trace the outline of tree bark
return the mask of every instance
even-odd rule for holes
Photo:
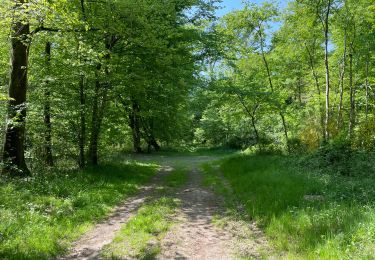
[[[8,104],[7,117],[5,133],[5,139],[2,157],[4,165],[3,172],[15,176],[27,176],[31,174],[26,164],[24,152],[25,132],[26,104],[28,61],[29,38],[30,32],[30,28],[29,24],[20,18],[16,18],[12,26],[11,35],[11,63],[9,89],[9,96],[10,100]],[[25,2],[24,0],[14,1],[17,9],[22,9]]]
[[[309,58],[309,60],[310,66],[315,83],[316,88],[318,96],[319,102],[320,122],[321,131],[323,139],[324,139],[325,135],[325,118],[324,111],[323,107],[324,107],[321,97],[321,92],[320,87],[318,74],[317,74],[313,57],[313,54],[305,43],[305,45]],[[315,43],[314,41],[314,45],[315,47]]]
[[[79,168],[82,169],[84,168],[86,164],[85,155],[86,133],[86,106],[85,85],[85,77],[83,73],[80,76],[79,87],[80,109],[79,114],[80,112],[80,121],[79,146],[79,156],[78,160]],[[80,0],[81,9],[82,15],[82,19],[85,23],[87,21],[85,5],[84,0]],[[82,59],[80,51],[80,44],[78,44],[78,51],[80,59],[81,62],[83,60]]]
[[[44,149],[45,163],[49,166],[53,166],[54,164],[52,152],[52,134],[51,113],[51,92],[48,85],[49,81],[48,78],[45,83],[44,95],[45,99],[44,110],[44,122],[45,126]],[[51,63],[51,43],[47,42],[45,47],[46,63],[47,71],[49,71]]]
[[[326,143],[329,140],[330,136],[329,130],[330,124],[330,80],[329,59],[329,49],[328,51],[329,45],[329,19],[331,8],[331,0],[329,0],[327,5],[327,9],[325,15],[323,23],[324,32],[325,52],[325,63],[326,85],[326,93],[325,102],[326,100],[325,109],[325,139]]]
[[[240,102],[242,105],[245,111],[249,116],[251,120],[252,126],[255,135],[256,141],[256,142],[259,146],[259,148],[261,148],[260,139],[259,133],[256,126],[256,117],[255,117],[257,109],[258,109],[259,105],[260,104],[256,104],[254,107],[253,111],[251,112],[247,105],[245,103],[241,95],[237,93],[237,97],[239,98]]]
[[[355,88],[353,82],[353,53],[350,53],[349,56],[349,76],[350,96],[350,109],[349,128],[349,135],[350,139],[352,139],[355,125],[356,118],[355,109]]]
[[[298,99],[300,107],[304,106],[303,105],[302,98],[302,81],[300,77],[299,76],[298,83],[298,87],[297,85],[298,89]]]
[[[313,53],[312,53],[306,43],[305,46],[305,47],[309,57],[309,63],[313,77],[314,79],[317,92],[317,93],[320,97],[321,93],[319,82],[319,78],[318,75],[316,71],[314,60]],[[314,45],[315,47],[315,42]]]
[[[269,84],[272,93],[274,90],[271,75],[269,65],[267,59],[265,55],[264,46],[264,41],[262,33],[259,28],[258,34],[260,38],[261,44],[260,43],[261,50],[261,52],[262,58],[267,72]]]
[[[160,151],[161,147],[160,146],[157,142],[157,141],[153,135],[151,134],[148,138],[148,153],[151,153],[151,148],[154,147],[155,151]]]
[[[109,75],[108,63],[111,57],[110,53],[115,44],[119,38],[112,35],[105,35],[105,46],[108,53],[103,57],[107,62],[104,67],[104,71],[107,78],[105,82],[101,82],[99,77],[102,64],[97,64],[96,75],[96,80],[95,84],[93,104],[92,123],[92,129],[90,143],[90,150],[89,150],[91,165],[98,165],[98,147],[99,141],[102,122],[103,120],[104,112],[106,108],[108,91],[110,87],[110,83],[108,79]]]
[[[264,41],[263,36],[259,28],[258,34],[260,38],[261,42],[261,52],[265,67],[266,67],[268,79],[271,91],[272,92],[274,92],[273,81],[272,83],[272,78],[268,62],[265,55],[264,46]],[[278,105],[279,113],[279,114],[281,118],[283,126],[284,134],[286,140],[286,144],[288,152],[290,151],[288,135],[288,131],[285,117],[279,106]]]
[[[365,114],[366,124],[368,123],[369,105],[369,88],[370,90],[369,81],[369,52],[368,55],[366,57],[365,74],[365,79],[366,97]]]
[[[86,132],[86,106],[85,91],[85,87],[84,82],[85,84],[85,79],[84,74],[80,76],[79,88],[80,102],[80,124],[79,145],[79,166],[82,170],[85,166],[85,152]]]
[[[281,111],[280,114],[280,118],[281,116],[284,131],[284,135],[286,139],[287,150],[289,154],[290,152],[290,148],[288,134],[288,130],[284,114]]]
[[[133,144],[133,152],[136,153],[142,153],[141,145],[141,141],[140,122],[140,118],[139,111],[140,113],[140,108],[137,102],[133,100],[132,105],[132,110],[130,115],[129,116],[130,122],[130,126],[132,130]]]
[[[342,114],[343,104],[344,86],[344,79],[346,67],[347,48],[347,31],[345,28],[344,44],[344,48],[343,61],[342,70],[340,74],[340,97],[338,111],[338,122],[337,120],[338,129],[340,130],[343,124],[343,119]]]
[[[98,143],[100,127],[99,108],[99,99],[100,91],[101,83],[100,85],[99,73],[102,65],[98,65],[97,68],[95,85],[94,90],[93,104],[92,111],[92,122],[91,127],[90,146],[89,151],[90,163],[95,166],[98,165]]]
[[[148,153],[151,153],[152,147],[156,150],[154,151],[160,151],[161,148],[159,144],[158,144],[153,131],[154,127],[153,118],[146,120],[141,120],[141,122],[144,132],[144,139],[146,139],[148,146]]]

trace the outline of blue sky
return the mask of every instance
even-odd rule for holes
[[[225,15],[225,14],[237,9],[241,9],[243,7],[242,0],[222,0],[222,3],[219,5],[223,7],[222,9],[218,10],[217,14],[218,16],[222,16]],[[281,7],[283,8],[286,7],[288,0],[279,0],[280,6]],[[257,4],[260,4],[265,1],[263,0],[251,0],[250,2]]]
[[[221,16],[225,15],[225,14],[237,9],[241,9],[242,5],[242,0],[223,0],[223,2],[219,5],[223,7],[223,9],[218,10],[217,15],[219,16]],[[260,1],[255,1],[258,2]]]
[[[243,0],[222,0],[222,3],[220,4],[221,8],[217,12],[217,16],[221,17],[222,16],[234,10],[242,9],[243,5]],[[285,8],[290,0],[278,0],[279,6],[281,8]],[[281,24],[276,22],[272,23],[271,24],[271,31],[275,31],[279,29]],[[252,3],[259,4],[259,6],[263,2],[265,2],[265,0],[248,0]]]

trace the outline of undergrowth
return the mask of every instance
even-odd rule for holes
[[[109,164],[83,171],[58,172],[41,174],[29,179],[0,179],[0,259],[49,259],[65,252],[71,241],[76,239],[91,227],[94,223],[108,215],[112,208],[128,196],[132,194],[156,172],[157,166],[151,164],[120,163],[116,164]]]

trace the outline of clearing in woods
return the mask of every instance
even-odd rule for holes
[[[123,259],[137,259],[141,258],[164,259],[231,259],[239,257],[248,258],[254,258],[261,257],[267,250],[267,241],[254,223],[229,216],[226,203],[222,197],[218,195],[210,188],[204,185],[204,173],[200,165],[207,163],[211,163],[220,157],[208,156],[135,156],[130,159],[142,162],[156,162],[161,165],[161,169],[151,184],[145,187],[135,196],[127,200],[114,210],[113,214],[104,222],[99,224],[75,243],[71,250],[70,254],[60,259],[104,259],[108,258]],[[161,216],[150,215],[151,219],[164,219],[162,231],[148,231],[148,236],[142,235],[140,240],[137,236],[137,225],[131,225],[139,219],[147,218],[147,209],[141,209],[161,199],[161,197],[168,198],[172,201],[178,201],[172,214]],[[131,230],[130,234],[125,232],[129,227]],[[161,214],[167,214],[168,210]],[[220,225],[216,223],[226,223]]]

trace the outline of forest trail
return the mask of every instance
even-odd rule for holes
[[[223,227],[214,224],[214,220],[225,216],[225,209],[222,199],[209,189],[203,186],[203,173],[199,168],[201,164],[218,159],[218,157],[208,156],[159,157],[149,156],[135,156],[134,161],[156,161],[162,166],[162,170],[155,176],[152,183],[141,190],[137,196],[129,199],[122,205],[116,208],[113,214],[105,221],[99,224],[75,243],[69,255],[60,259],[101,259],[101,249],[113,240],[118,230],[134,215],[141,206],[159,196],[156,188],[161,185],[163,177],[173,170],[177,166],[183,166],[188,169],[188,180],[184,185],[171,192],[169,196],[181,201],[181,205],[171,221],[176,223],[172,228],[160,241],[161,253],[155,257],[159,259],[232,259],[242,257],[258,258],[268,245],[262,234],[253,223],[235,220],[231,220]],[[129,256],[123,259],[133,259],[134,257]]]
[[[188,184],[176,193],[176,197],[182,201],[182,205],[177,218],[178,223],[172,231],[168,233],[162,242],[162,253],[156,258],[161,259],[230,259],[232,254],[231,244],[234,236],[230,233],[215,227],[212,221],[215,215],[219,210],[219,205],[218,200],[214,194],[201,186],[201,173],[196,167],[190,171]]]
[[[112,214],[104,221],[98,224],[90,231],[84,235],[77,241],[73,245],[69,254],[58,259],[64,260],[77,259],[101,259],[100,254],[103,247],[108,244],[111,243],[115,236],[117,231],[119,231],[124,223],[131,218],[153,193],[156,188],[160,183],[163,175],[165,175],[173,169],[167,166],[166,166],[161,168],[157,175],[153,179],[151,183],[141,188],[137,195],[128,199],[121,205],[115,208]]]
[[[165,237],[161,243],[162,249],[160,254],[156,259],[184,259],[211,260],[247,258],[260,258],[267,245],[266,239],[254,223],[248,223],[240,220],[226,219],[224,227],[215,226],[215,219],[221,219],[225,218],[226,212],[223,199],[219,197],[211,190],[203,185],[203,173],[199,168],[201,164],[208,161],[212,161],[219,158],[210,158],[206,161],[203,157],[192,157],[190,158],[185,158],[185,165],[190,165],[188,180],[185,186],[178,190],[175,195],[182,203],[179,213],[176,217],[178,223]]]

